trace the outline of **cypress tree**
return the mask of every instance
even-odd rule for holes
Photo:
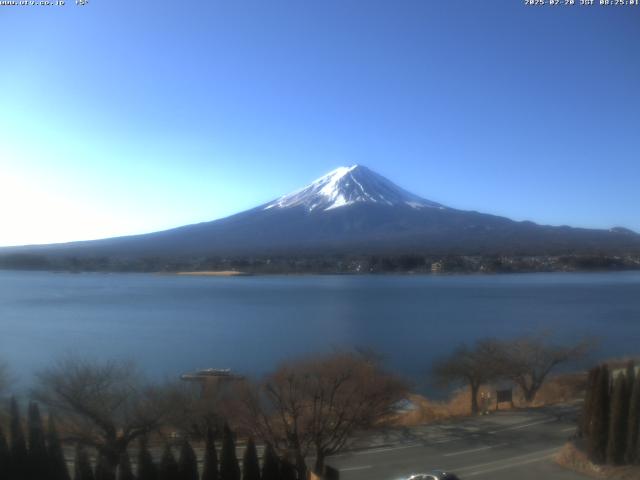
[[[271,444],[267,444],[263,455],[262,476],[262,480],[278,480],[280,476],[280,469],[279,460]]]
[[[181,480],[198,480],[198,474],[197,457],[192,447],[186,439],[182,444],[180,454],[178,466],[179,466],[179,475]]]
[[[627,384],[629,395],[630,397],[633,387],[633,386],[635,379],[635,365],[633,360],[629,360],[627,363],[626,370],[626,376]]]
[[[592,410],[593,400],[596,384],[600,371],[600,367],[598,366],[589,370],[586,386],[585,398],[581,415],[579,432],[581,436],[588,437],[593,414]]]
[[[225,423],[223,431],[223,437],[220,467],[220,480],[240,480],[240,470],[236,454],[235,444],[232,433],[228,425]]]
[[[9,480],[23,480],[29,476],[29,464],[28,451],[23,431],[21,418],[19,408],[15,397],[11,398],[10,415],[10,431],[11,435],[10,454],[10,463]]]
[[[178,468],[178,464],[173,453],[171,448],[169,444],[166,444],[163,454],[161,458],[159,472],[159,480],[180,480],[179,472]]]
[[[0,427],[0,479],[7,479],[9,474],[9,467],[10,455],[9,446],[7,442],[1,424]]]
[[[286,460],[281,460],[280,476],[279,476],[280,480],[297,480],[297,474],[296,469],[293,464]]]
[[[255,444],[252,438],[249,438],[244,452],[243,458],[242,479],[245,480],[260,480],[260,467]]]
[[[640,447],[639,443],[640,425],[640,372],[638,372],[634,382],[630,399],[629,414],[627,423],[628,427],[625,460],[627,464],[632,464],[640,462]]]
[[[588,455],[594,463],[603,463],[606,458],[606,452],[608,433],[609,405],[610,390],[609,381],[609,372],[606,364],[601,366],[594,389],[591,407],[591,419],[587,444]]]
[[[49,476],[50,480],[70,480],[70,476],[64,454],[63,448],[59,438],[53,415],[50,412],[48,420],[47,443],[48,448],[47,449],[49,461]]]
[[[37,403],[31,402],[28,408],[28,449],[30,478],[34,480],[41,480],[48,476],[50,469],[44,429],[39,409]]]
[[[625,442],[627,437],[626,424],[628,420],[628,394],[626,377],[623,373],[619,373],[615,380],[612,398],[609,431],[606,458],[608,464],[618,465],[623,463],[626,450]]]
[[[130,458],[127,452],[124,452],[120,457],[118,467],[117,480],[135,480],[135,477],[133,473]]]
[[[95,472],[95,480],[116,480],[116,473],[113,468],[107,460],[104,455],[100,454],[97,459],[96,463]]]
[[[206,435],[203,471],[201,480],[218,480],[218,461],[214,438],[212,430],[208,427]]]
[[[74,480],[95,480],[94,474],[89,457],[85,448],[80,445],[79,444],[76,448],[75,466],[74,470],[75,470]]]
[[[138,480],[158,480],[158,470],[154,462],[151,454],[149,450],[146,437],[141,437],[139,445],[138,460],[137,472]]]

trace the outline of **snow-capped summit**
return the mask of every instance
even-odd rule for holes
[[[442,205],[419,197],[403,189],[380,175],[361,165],[353,165],[349,167],[340,167],[319,178],[306,187],[281,197],[265,206],[264,209],[297,207],[302,206],[309,211],[326,211],[358,203],[368,203],[395,206],[407,206],[415,209],[428,208],[445,209]]]

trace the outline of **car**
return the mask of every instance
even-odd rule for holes
[[[434,470],[428,473],[419,473],[410,475],[406,480],[460,480],[458,476],[450,472],[446,472],[441,470]]]

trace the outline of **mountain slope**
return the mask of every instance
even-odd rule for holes
[[[20,248],[7,250],[58,256],[137,258],[156,256],[176,257],[226,255],[244,256],[305,254],[314,255],[339,253],[360,254],[388,253],[537,255],[542,254],[640,252],[640,236],[626,229],[599,230],[544,226],[528,222],[516,222],[503,217],[453,209],[410,193],[365,167],[355,166],[338,168],[303,188],[250,210],[222,219],[149,234],[85,242]]]
[[[364,203],[393,206],[409,206],[413,208],[445,208],[441,205],[421,198],[399,187],[380,175],[363,166],[355,165],[349,167],[341,167],[320,178],[302,189],[282,197],[264,207],[264,210],[275,208],[283,209],[301,206],[310,212],[315,210],[326,211],[346,206]]]

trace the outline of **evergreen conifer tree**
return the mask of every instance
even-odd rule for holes
[[[256,447],[252,438],[249,438],[244,452],[243,458],[242,479],[245,480],[260,480],[260,467]]]
[[[292,463],[286,460],[282,460],[280,464],[280,477],[279,475],[280,480],[297,480],[297,473],[296,469]]]
[[[204,459],[204,462],[201,480],[218,480],[218,461],[214,438],[212,430],[208,427],[206,435]]]
[[[138,480],[158,480],[158,469],[149,450],[146,437],[141,437],[139,444],[137,472]]]
[[[280,474],[280,462],[271,444],[267,444],[263,455],[262,476],[261,474],[262,480],[279,480]]]
[[[612,397],[608,439],[606,455],[607,463],[614,465],[619,465],[623,463],[626,450],[625,442],[627,437],[628,405],[629,402],[626,375],[620,372],[615,379]]]
[[[22,480],[27,479],[30,471],[29,464],[28,451],[22,426],[22,421],[19,408],[15,397],[11,399],[10,414],[10,428],[11,440],[10,447],[9,480]]]
[[[587,380],[585,398],[580,419],[580,425],[579,434],[584,437],[588,437],[593,413],[592,408],[595,389],[598,378],[600,367],[598,366],[589,371]]]
[[[179,462],[178,461],[180,480],[198,480],[198,474],[197,457],[190,443],[186,439],[182,444],[180,453]]]
[[[166,444],[163,454],[160,461],[159,474],[159,480],[180,480],[178,464],[176,460],[172,450],[169,444]]]
[[[1,425],[0,426],[0,479],[7,479],[9,474],[9,469],[10,453],[8,444]]]
[[[606,452],[608,433],[609,407],[610,391],[608,366],[605,364],[600,367],[597,381],[595,382],[591,407],[591,420],[587,442],[587,448],[590,459],[595,463],[603,463],[606,458]]]
[[[629,393],[629,397],[631,394],[636,375],[635,372],[635,365],[633,360],[629,360],[627,363],[626,370],[626,375],[627,385]]]
[[[117,480],[135,480],[135,477],[133,473],[130,458],[127,452],[126,452],[120,456],[119,464],[118,465]]]
[[[228,425],[225,423],[223,431],[223,437],[220,466],[220,480],[240,480],[240,470],[236,454],[235,444],[232,433]]]
[[[628,421],[627,423],[628,427],[625,460],[627,464],[635,464],[640,462],[640,444],[639,440],[640,430],[640,372],[638,372],[634,382],[630,400]]]
[[[28,408],[28,439],[29,477],[33,480],[40,480],[48,477],[50,470],[44,428],[38,405],[32,401]]]
[[[116,473],[113,468],[104,456],[105,455],[100,454],[97,459],[96,463],[95,472],[95,480],[116,480]]]
[[[70,480],[70,477],[62,445],[58,434],[53,415],[49,412],[47,435],[47,449],[49,461],[49,480]]]
[[[80,445],[79,444],[76,448],[75,466],[74,470],[75,470],[74,480],[95,480],[94,474],[88,454],[85,448]]]

